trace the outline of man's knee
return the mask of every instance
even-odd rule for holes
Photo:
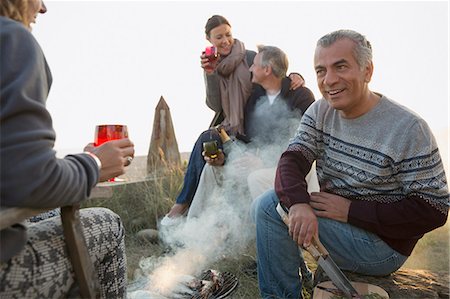
[[[273,188],[275,177],[275,168],[262,168],[264,169],[259,169],[250,173],[247,178],[247,184],[251,195],[253,199],[255,199],[269,189]]]
[[[97,219],[101,222],[105,221],[108,222],[121,222],[120,216],[111,210],[107,208],[101,207],[94,207],[92,208],[85,208],[80,210],[80,213],[89,217],[93,217]]]
[[[109,232],[117,238],[122,238],[124,234],[123,224],[119,215],[107,208],[101,207],[96,207],[94,208],[89,208],[81,209],[80,212],[81,218],[84,226],[87,227],[97,226],[101,228],[98,232],[99,233]]]
[[[254,200],[253,201],[251,206],[250,213],[252,219],[255,223],[265,215],[268,208],[273,205],[274,200],[277,198],[274,190],[270,189],[265,192],[259,196]]]

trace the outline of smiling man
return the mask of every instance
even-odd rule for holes
[[[419,116],[385,96],[370,90],[368,85],[373,74],[372,47],[363,35],[350,30],[339,30],[326,35],[318,41],[314,58],[318,86],[324,98],[310,106],[303,116],[300,127],[278,164],[274,190],[266,192],[259,200],[256,208],[258,271],[259,286],[262,298],[302,298],[298,268],[304,262],[297,246],[308,246],[313,236],[318,236],[338,266],[342,269],[367,275],[387,275],[401,267],[411,253],[415,245],[424,234],[444,224],[447,219],[449,204],[448,188],[441,158],[434,138],[427,124]],[[308,193],[305,177],[315,160],[321,192]],[[279,203],[289,212],[289,227],[285,226],[276,210]]]

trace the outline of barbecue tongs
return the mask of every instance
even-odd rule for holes
[[[360,296],[348,279],[342,272],[329,255],[327,250],[315,235],[312,240],[311,245],[305,248],[314,258],[317,262],[322,268],[329,277],[333,283],[338,289],[344,293],[346,297],[351,298],[360,298]],[[277,211],[286,225],[289,225],[288,213],[284,209],[279,203],[276,208]]]

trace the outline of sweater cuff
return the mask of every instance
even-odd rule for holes
[[[102,167],[102,164],[99,158],[94,154],[90,152],[87,151],[83,153],[86,154],[93,158],[96,163],[98,167],[99,172],[100,171]]]
[[[310,200],[310,194],[306,191],[303,192],[297,191],[295,198],[291,198],[287,196],[282,192],[278,193],[279,199],[280,201],[283,205],[284,206],[289,209],[292,205],[301,203],[304,204],[309,204]]]

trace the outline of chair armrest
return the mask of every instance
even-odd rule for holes
[[[39,208],[17,207],[0,207],[0,230],[7,228],[15,224],[26,220],[31,217],[38,215],[42,213],[54,209],[52,208]],[[113,189],[111,186],[99,184],[92,189],[90,198],[111,198],[113,194]]]
[[[64,235],[69,255],[74,271],[76,280],[80,288],[80,293],[83,298],[99,298],[100,294],[100,286],[97,275],[91,260],[86,244],[86,240],[83,232],[83,228],[80,219],[79,208],[79,204],[73,204],[75,205],[61,207],[61,219],[63,227]]]

